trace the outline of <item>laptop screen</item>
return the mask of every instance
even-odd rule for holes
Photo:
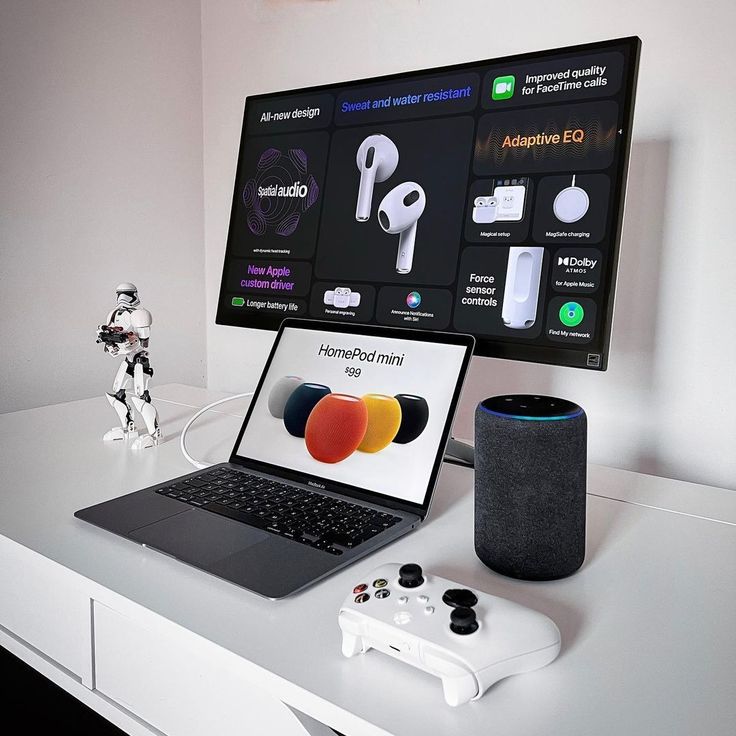
[[[446,343],[421,332],[351,326],[349,331],[323,329],[285,326],[267,365],[237,445],[235,455],[310,477],[310,486],[329,487],[331,481],[412,504],[423,505],[440,462],[446,437],[473,342],[465,336],[447,335]]]

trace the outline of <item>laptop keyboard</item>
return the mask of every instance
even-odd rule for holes
[[[225,468],[219,468],[156,490],[156,492],[191,505],[226,516],[335,555],[340,555],[347,549],[354,548],[400,521],[400,517],[261,477]]]

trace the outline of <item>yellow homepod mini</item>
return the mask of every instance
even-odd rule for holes
[[[368,411],[368,424],[364,438],[358,447],[359,451],[370,453],[378,452],[388,446],[394,439],[401,425],[402,416],[401,405],[395,397],[379,394],[367,394],[362,397]]]
[[[355,451],[363,439],[368,423],[368,413],[364,401],[357,397],[345,394],[333,393],[325,396],[314,406],[306,422],[305,439],[307,450],[314,459],[326,463],[336,463],[345,459]]]

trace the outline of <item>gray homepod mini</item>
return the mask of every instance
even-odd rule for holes
[[[495,571],[511,577],[529,580],[546,580],[564,577],[573,573],[582,565],[585,553],[587,420],[582,408],[570,401],[553,397],[526,395],[511,395],[488,398],[477,406],[475,416],[475,551],[482,562]]]

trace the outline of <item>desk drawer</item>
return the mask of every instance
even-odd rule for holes
[[[202,736],[207,733],[223,736],[270,734],[304,736],[307,732],[286,705],[253,684],[231,653],[157,616],[144,624],[95,601],[94,614],[95,688],[156,728],[171,736]]]
[[[89,593],[85,591],[85,580],[64,567],[5,537],[0,535],[0,625],[88,684],[91,678],[91,618]]]

